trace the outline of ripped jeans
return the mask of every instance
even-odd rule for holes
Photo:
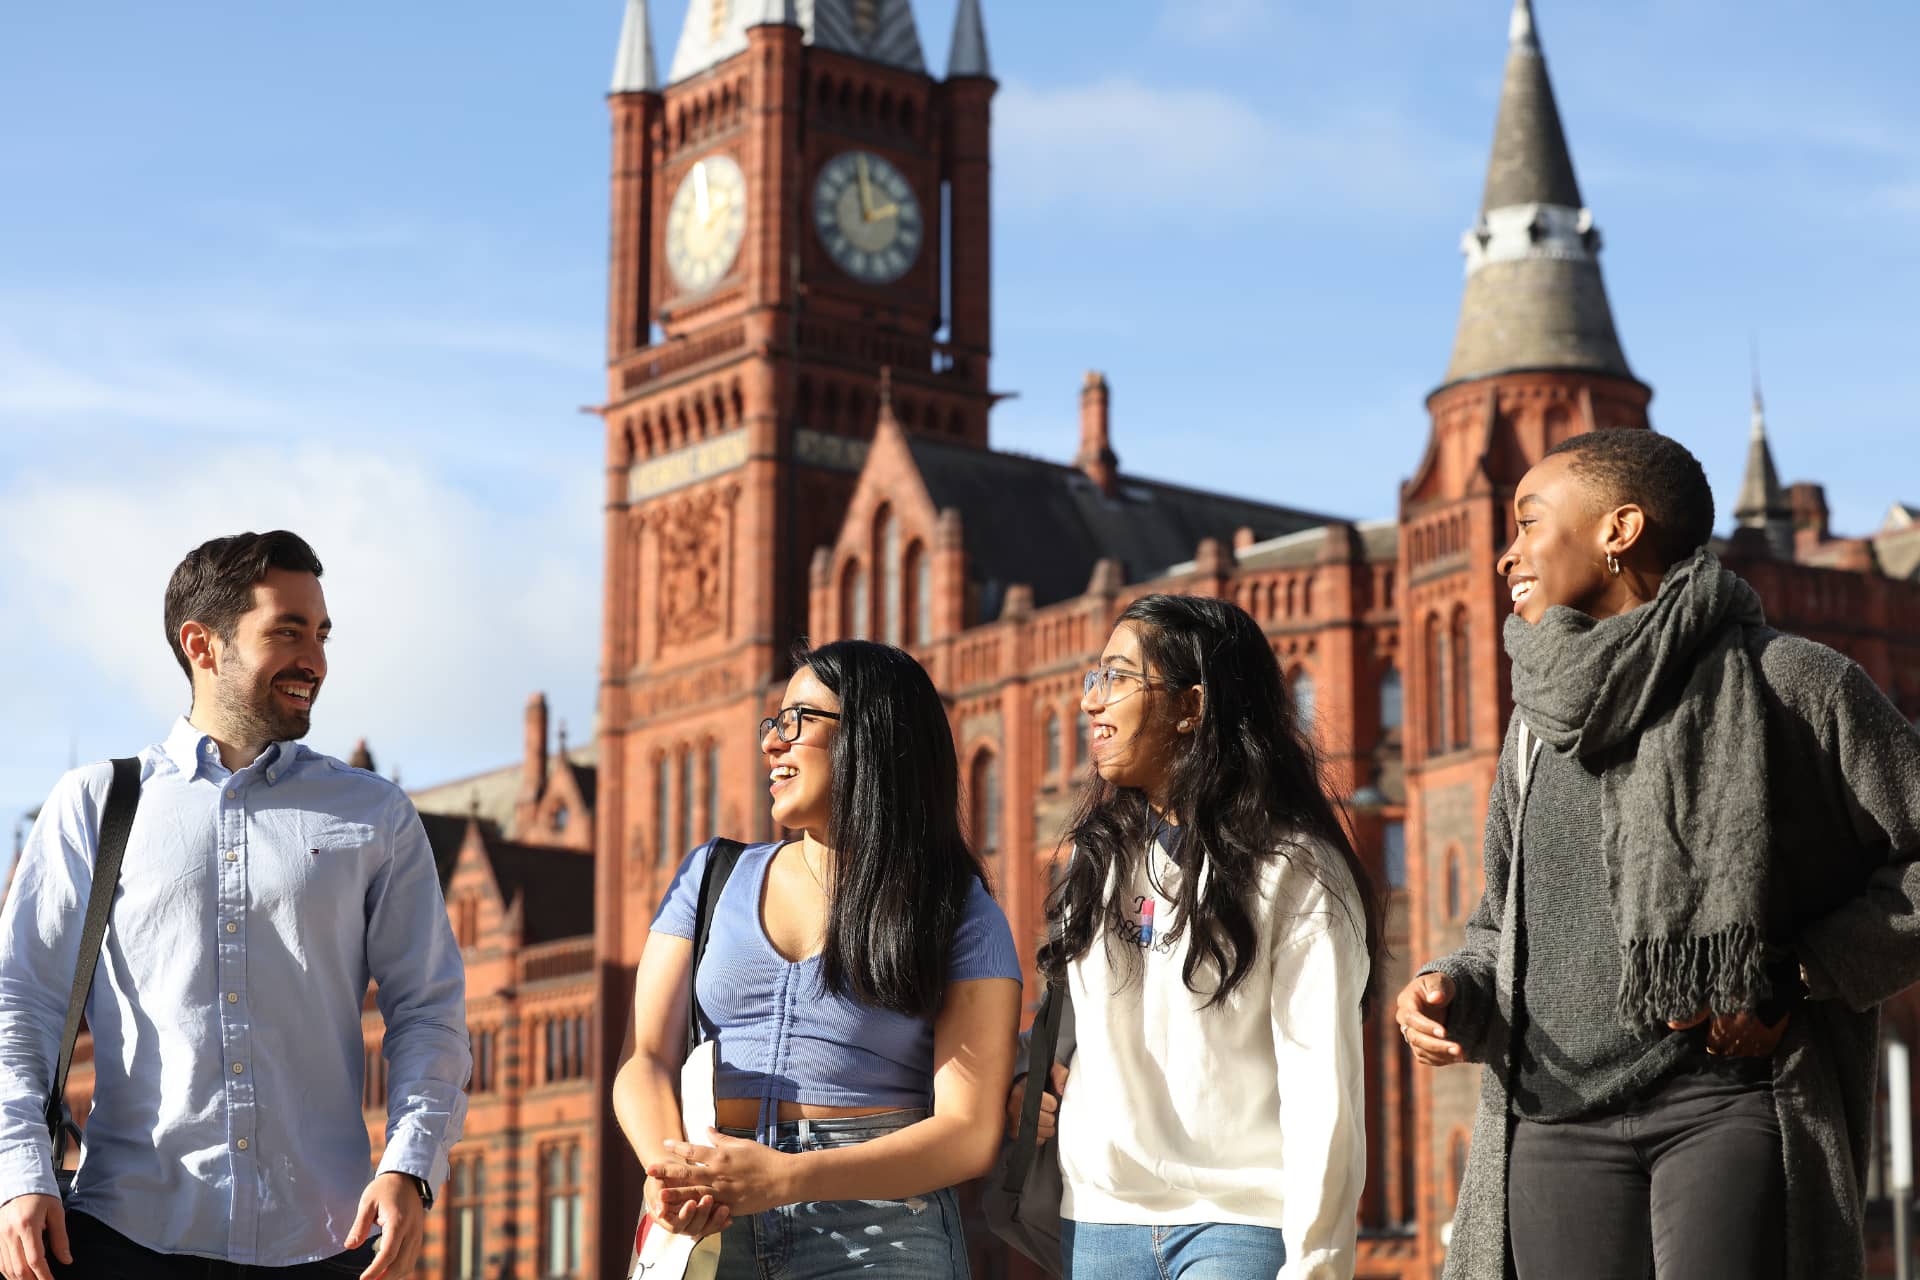
[[[951,1188],[902,1200],[811,1201],[784,1206],[733,1223],[724,1231],[716,1280],[822,1280],[855,1272],[882,1280],[966,1280],[970,1273],[957,1200]],[[803,1120],[777,1124],[772,1145],[781,1152],[798,1153],[849,1146],[899,1130],[926,1117],[926,1110],[897,1110],[867,1117]],[[722,1129],[735,1137],[755,1138],[751,1130]]]

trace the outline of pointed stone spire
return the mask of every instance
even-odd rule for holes
[[[1792,560],[1794,552],[1794,516],[1791,502],[1779,481],[1766,433],[1763,404],[1757,374],[1753,393],[1748,462],[1734,513],[1738,528],[1760,530],[1776,558]]]
[[[610,94],[656,92],[662,87],[658,77],[646,0],[627,0]]]
[[[353,768],[365,770],[370,772],[375,771],[375,763],[367,742],[364,737],[357,741],[347,761],[348,765]]]
[[[990,60],[979,0],[958,0],[947,74],[948,79],[967,77],[991,78]]]
[[[676,83],[717,65],[747,49],[747,29],[771,24],[801,27],[805,44],[835,50],[920,74],[926,69],[910,0],[690,0],[681,37],[669,69],[669,79]]]
[[[1479,219],[1461,243],[1466,256],[1467,284],[1447,383],[1512,371],[1570,369],[1632,377],[1618,340],[1598,266],[1599,233],[1582,199],[1548,75],[1531,0],[1516,0],[1509,23],[1509,50]]]

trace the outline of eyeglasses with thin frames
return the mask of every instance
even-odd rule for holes
[[[762,719],[759,728],[762,740],[772,730],[782,743],[790,744],[797,741],[803,729],[805,718],[815,718],[836,721],[841,719],[840,714],[803,706],[792,706],[783,708],[773,716]]]
[[[1160,688],[1167,687],[1166,682],[1152,679],[1143,673],[1108,665],[1104,665],[1087,670],[1083,678],[1083,694],[1091,693],[1102,706],[1107,706],[1131,696],[1137,689],[1124,692],[1117,698],[1113,696],[1113,687],[1116,681],[1130,681],[1137,682],[1139,689]]]

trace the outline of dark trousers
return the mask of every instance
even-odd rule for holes
[[[287,1267],[251,1266],[181,1254],[166,1254],[147,1249],[95,1219],[79,1213],[69,1213],[66,1220],[74,1263],[70,1266],[52,1263],[54,1280],[342,1280],[359,1276],[372,1261],[375,1252],[372,1244],[319,1261]]]
[[[1519,1280],[1779,1280],[1785,1275],[1785,1183],[1780,1129],[1771,1084],[1771,1064],[1765,1060],[1708,1058],[1703,1054],[1628,1104],[1576,1121],[1556,1123],[1515,1122],[1508,1174],[1508,1215],[1511,1246]]]

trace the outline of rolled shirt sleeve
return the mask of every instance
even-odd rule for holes
[[[410,801],[396,790],[389,815],[393,837],[392,858],[368,888],[366,941],[369,970],[377,985],[376,1000],[386,1025],[383,1051],[389,1067],[387,1141],[378,1172],[406,1172],[438,1188],[447,1178],[449,1152],[461,1137],[467,1106],[465,1088],[473,1065],[466,1023],[464,969],[441,893],[435,861],[423,827]]]
[[[64,775],[45,802],[19,857],[0,917],[0,1203],[27,1194],[58,1195],[46,1118],[46,1105],[79,949],[86,900],[90,890],[99,809],[112,774],[109,766],[93,766]]]

